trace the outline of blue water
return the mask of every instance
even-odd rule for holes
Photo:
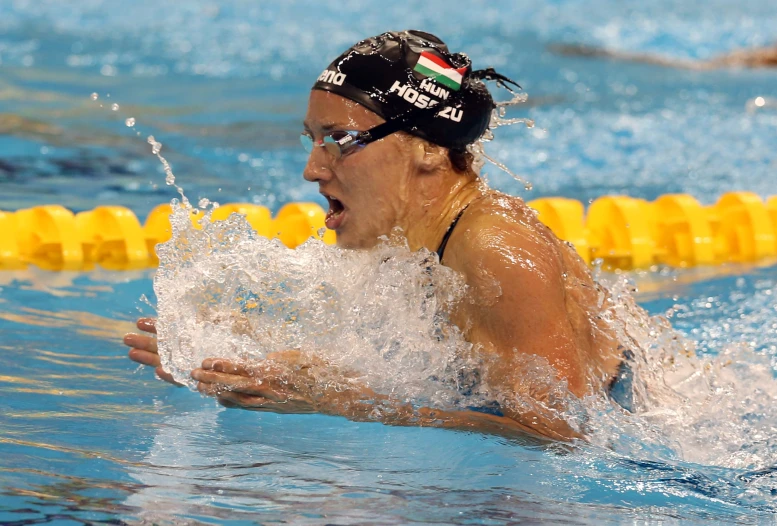
[[[151,208],[175,196],[144,139],[151,133],[159,140],[189,198],[254,202],[275,209],[287,201],[318,200],[317,188],[301,181],[304,156],[296,142],[309,86],[328,61],[358,38],[389,29],[415,27],[438,33],[455,49],[467,50],[477,67],[492,65],[524,86],[531,102],[514,113],[537,121],[535,129],[502,128],[487,150],[535,184],[532,193],[496,169],[487,168],[490,184],[528,198],[557,194],[584,200],[618,192],[650,199],[667,192],[688,192],[707,204],[731,189],[753,190],[763,196],[777,195],[777,111],[746,112],[746,103],[756,96],[777,97],[777,70],[696,72],[552,55],[545,46],[559,42],[584,43],[685,58],[705,58],[731,49],[777,42],[777,6],[769,0],[629,3],[610,0],[587,2],[470,2],[456,9],[448,2],[373,4],[137,1],[121,5],[93,0],[75,6],[52,1],[0,1],[0,210],[57,202],[77,211],[103,204],[128,205],[142,218]],[[584,446],[574,450],[521,444],[490,436],[425,429],[395,428],[331,417],[260,414],[223,409],[195,394],[165,385],[127,361],[120,339],[138,315],[154,313],[139,297],[145,293],[153,304],[152,273],[49,273],[32,269],[0,273],[0,522],[113,523],[132,520],[225,522],[502,524],[523,520],[582,524],[636,521],[754,523],[774,521],[776,484],[769,469],[777,448],[770,436],[753,439],[752,447],[765,460],[760,466],[730,467],[653,454],[620,455],[607,448]],[[699,353],[712,356],[739,341],[777,367],[777,269],[766,267],[633,275],[642,292],[636,298],[654,315],[673,307],[674,326],[699,344]],[[134,130],[123,122],[135,117]]]

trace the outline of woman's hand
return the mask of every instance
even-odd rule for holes
[[[161,366],[161,361],[158,353],[157,338],[143,334],[130,333],[124,336],[123,342],[131,348],[128,355],[132,361],[155,368],[156,375],[161,379],[167,382],[179,386],[183,385],[174,380],[171,374],[165,371]],[[142,331],[149,333],[156,334],[156,320],[152,318],[141,318],[137,320],[137,327]]]
[[[297,351],[286,351],[270,354],[263,362],[249,368],[224,359],[206,359],[199,368],[191,372],[192,378],[198,381],[198,390],[204,394],[216,397],[219,403],[225,406],[261,411],[267,411],[279,413],[314,413],[318,411],[310,395],[314,386],[314,380],[308,372],[311,365],[301,361],[301,354]]]

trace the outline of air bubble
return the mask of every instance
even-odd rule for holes
[[[135,118],[130,117],[125,120],[125,123],[127,127],[132,127],[134,126],[136,122]]]
[[[199,200],[198,204],[199,208],[205,209],[210,204],[210,200],[206,198],[203,198]]]
[[[113,103],[111,107],[112,111],[118,111],[120,108],[119,104],[115,103]]]
[[[94,101],[98,100],[99,96],[98,93],[94,92],[90,95],[91,100]]]

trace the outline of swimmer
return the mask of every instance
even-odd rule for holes
[[[550,50],[558,54],[569,56],[600,57],[612,60],[618,60],[651,64],[682,69],[699,70],[708,70],[728,68],[777,68],[777,44],[768,47],[738,50],[706,60],[696,60],[664,57],[659,55],[618,51],[590,46],[574,44],[556,44],[549,46]]]
[[[517,357],[528,357],[543,365],[577,397],[606,392],[623,368],[623,351],[604,321],[606,297],[572,247],[557,238],[521,199],[489,189],[476,173],[473,155],[466,150],[488,130],[495,104],[484,80],[495,80],[501,87],[513,82],[491,69],[474,71],[467,55],[452,52],[435,36],[418,31],[389,32],[360,42],[335,59],[321,74],[311,91],[301,141],[310,154],[302,177],[317,186],[329,204],[325,226],[337,233],[337,246],[348,249],[369,249],[399,226],[411,250],[425,249],[437,254],[440,263],[462,274],[467,286],[466,296],[449,316],[485,364],[489,387],[500,395],[494,403],[453,412],[399,405],[383,413],[382,422],[400,425],[425,425],[562,439],[580,436],[557,412],[514,406],[508,402],[519,394],[547,402],[550,394],[531,382]],[[352,380],[348,371],[324,370],[332,367],[302,349],[270,354],[262,363],[240,364],[221,359],[207,359],[191,374],[201,391],[227,406],[282,413],[324,413],[359,420],[371,419],[376,403],[390,403],[389,399]],[[132,333],[124,338],[133,361],[155,367],[160,378],[173,383],[173,377],[161,368],[155,338]],[[141,319],[137,327],[143,331],[155,333],[154,319]],[[322,377],[342,379],[337,382],[316,382]]]

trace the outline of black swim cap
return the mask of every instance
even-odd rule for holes
[[[404,130],[440,146],[460,151],[481,137],[488,128],[495,103],[482,79],[493,79],[506,88],[505,82],[515,83],[490,69],[473,72],[470,59],[464,53],[450,53],[446,45],[436,36],[416,30],[388,32],[361,41],[347,50],[327,67],[312,88],[331,92],[359,103],[388,121],[413,116]],[[438,105],[439,109],[423,111]]]

